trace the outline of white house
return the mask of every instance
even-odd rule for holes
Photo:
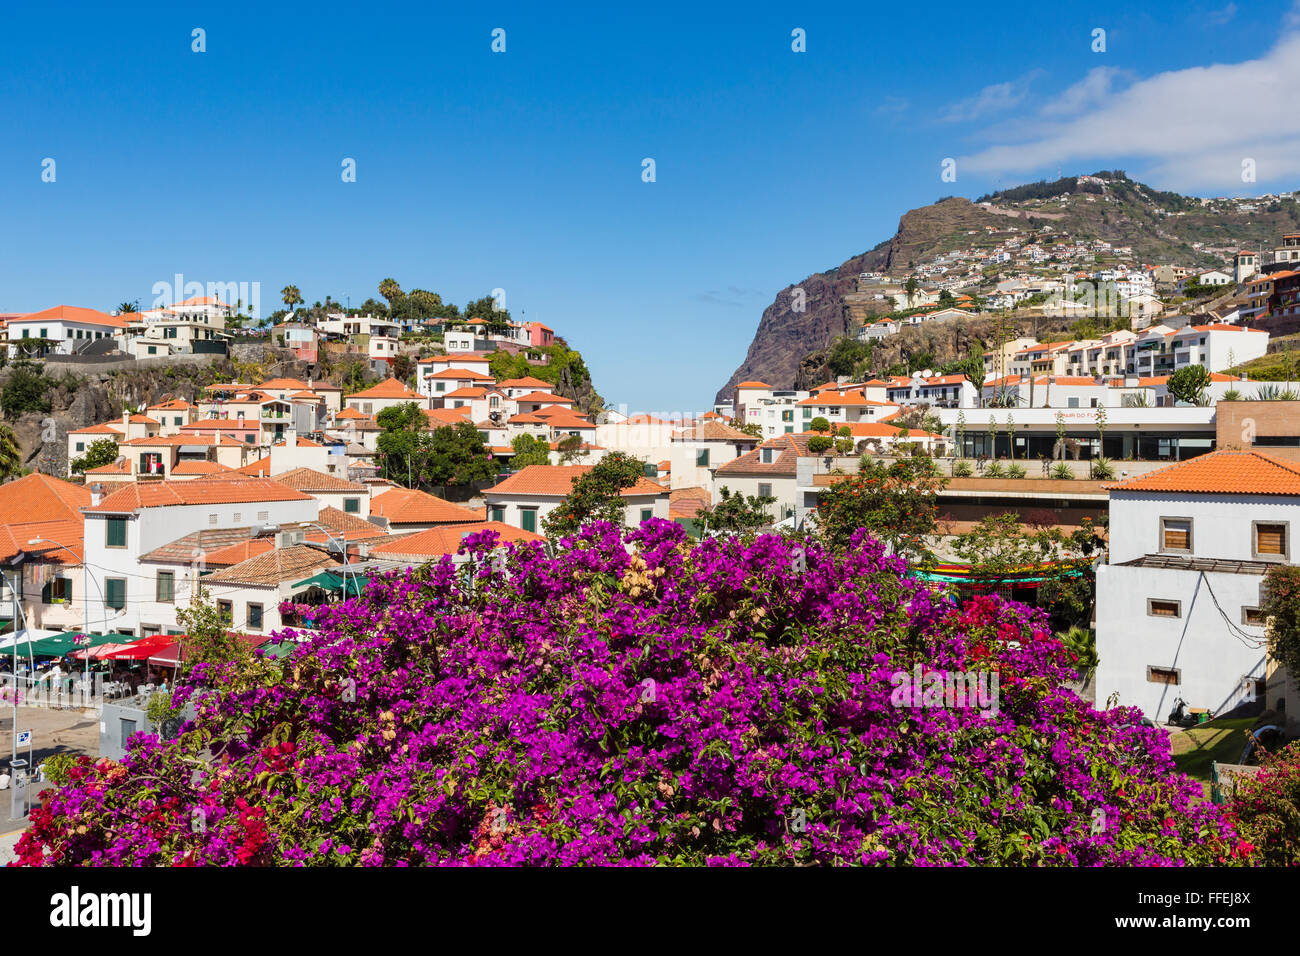
[[[1291,534],[1300,530],[1300,466],[1253,451],[1220,450],[1110,486],[1109,557],[1097,575],[1097,700],[1117,693],[1121,704],[1136,706],[1156,722],[1165,722],[1180,696],[1189,705],[1221,713],[1264,694],[1268,667],[1264,622],[1259,610],[1263,576],[1270,567],[1300,558]],[[1269,685],[1268,701],[1278,695]]]
[[[531,532],[540,532],[544,517],[555,509],[571,491],[575,480],[590,470],[591,466],[530,465],[484,491],[488,520],[502,523]],[[624,507],[624,523],[633,527],[653,517],[667,520],[669,516],[669,489],[646,478],[640,478],[636,483],[620,492]]]
[[[92,486],[90,506],[81,509],[85,519],[85,563],[96,571],[103,598],[96,592],[91,598],[91,621],[106,615],[109,631],[143,637],[147,626],[156,634],[164,618],[173,620],[177,580],[175,568],[159,569],[141,564],[141,557],[191,532],[315,521],[321,506],[317,499],[269,479],[251,478],[130,483],[102,497]],[[198,574],[203,561],[204,550],[200,547],[181,559]],[[167,604],[165,611],[153,605]]]
[[[124,318],[87,308],[60,305],[53,308],[12,318],[8,322],[9,358],[17,357],[24,339],[43,339],[57,354],[73,354],[98,341],[111,340],[120,348],[124,345],[127,322]]]

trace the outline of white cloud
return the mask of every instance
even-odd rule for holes
[[[1186,190],[1236,185],[1241,190],[1241,160],[1256,159],[1259,181],[1266,182],[1300,175],[1300,110],[1290,109],[1295,87],[1295,64],[1300,61],[1300,33],[1286,33],[1267,54],[1255,60],[1164,72],[1136,82],[1119,92],[1101,91],[1116,77],[1100,78],[1091,74],[1062,95],[1057,108],[1062,111],[1071,103],[1085,103],[1092,95],[1092,105],[1073,118],[1038,123],[1024,141],[993,146],[957,160],[959,171],[984,173],[1026,173],[1094,159],[1105,167],[1130,158],[1149,162],[1142,175],[1155,185]],[[1299,2],[1292,13],[1300,18]]]
[[[1040,71],[1032,71],[1017,79],[987,86],[974,96],[960,101],[951,105],[940,119],[946,122],[956,122],[982,119],[991,115],[1009,110],[1020,104],[1028,94],[1030,83],[1036,78]]]
[[[1117,80],[1132,80],[1135,76],[1131,71],[1115,67],[1094,67],[1083,79],[1072,85],[1043,107],[1041,111],[1043,116],[1069,116],[1098,105],[1111,95],[1113,86]]]

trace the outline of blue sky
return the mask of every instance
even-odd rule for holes
[[[1001,185],[1117,166],[1158,186],[1204,195],[1253,194],[1300,187],[1300,122],[1271,95],[1276,83],[1293,93],[1297,14],[1290,3],[1094,4],[1066,13],[1037,4],[904,4],[886,14],[852,6],[664,4],[542,8],[535,4],[443,12],[424,4],[319,4],[293,10],[238,3],[91,8],[52,3],[4,12],[0,107],[8,147],[0,151],[0,311],[29,311],[63,303],[109,309],[128,298],[149,302],[158,281],[261,282],[263,312],[278,307],[278,290],[292,281],[308,299],[366,299],[386,275],[460,303],[502,287],[513,316],[545,321],[584,353],[602,396],[638,411],[699,411],[742,358],[764,308],[780,289],[888,239],[904,211],[953,193],[973,197]],[[1257,183],[1239,183],[1238,157],[1259,154]],[[940,182],[940,161],[957,158],[958,181]],[[506,29],[506,53],[491,53],[491,30]],[[357,182],[341,182],[343,158],[356,159]],[[206,53],[191,52],[193,28],[206,30]],[[790,50],[794,28],[806,30],[807,53]],[[41,162],[56,160],[56,182],[41,182]],[[645,157],[656,160],[656,182],[641,181]],[[1106,52],[1091,50],[1095,28],[1106,29]]]

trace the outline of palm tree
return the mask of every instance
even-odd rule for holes
[[[135,313],[139,310],[133,302],[121,302],[118,307],[118,312],[122,314]]]
[[[294,285],[290,284],[283,288],[281,292],[282,299],[289,310],[293,309],[294,305],[302,303],[304,301],[298,288]]]
[[[5,480],[23,473],[21,451],[17,437],[11,427],[7,425],[0,424],[0,480]]]

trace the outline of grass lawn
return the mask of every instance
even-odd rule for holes
[[[1171,752],[1178,770],[1201,782],[1203,799],[1209,800],[1211,787],[1211,766],[1212,762],[1237,763],[1246,744],[1248,732],[1259,722],[1258,716],[1228,719],[1218,719],[1196,727],[1171,733]]]

